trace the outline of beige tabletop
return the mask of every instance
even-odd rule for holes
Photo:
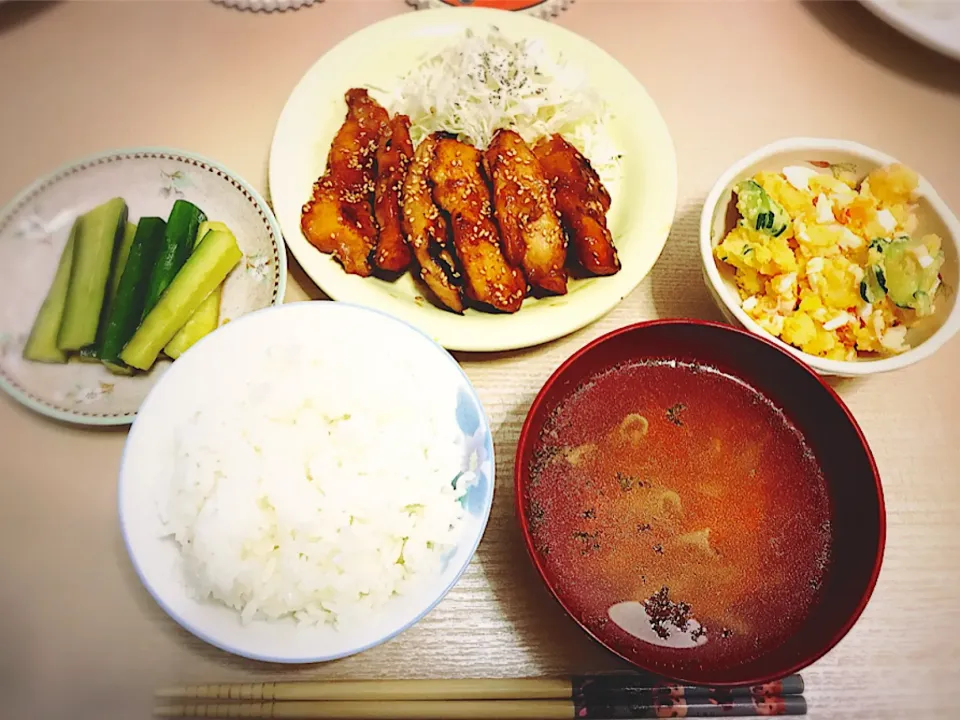
[[[490,356],[459,355],[491,418],[498,456],[496,502],[484,541],[466,575],[444,601],[417,626],[381,647],[339,662],[293,669],[239,660],[193,639],[163,614],[137,582],[119,535],[115,506],[116,474],[126,431],[91,431],[55,424],[2,397],[0,404],[0,716],[12,718],[147,718],[153,689],[163,684],[282,677],[364,678],[540,675],[616,668],[618,663],[567,619],[538,582],[523,550],[513,514],[512,461],[520,426],[535,392],[564,357],[603,332],[638,320],[675,316],[718,318],[699,276],[695,225],[701,201],[715,178],[736,158],[775,138],[803,134],[851,138],[890,152],[924,173],[954,210],[960,209],[960,66],[907,41],[853,3],[579,1],[555,20],[607,49],[638,77],[658,103],[674,136],[679,160],[680,199],[674,231],[657,266],[637,290],[603,320],[567,338],[537,349]],[[34,178],[77,156],[116,147],[163,144],[214,157],[265,191],[269,142],[284,100],[302,73],[333,44],[373,21],[408,10],[402,0],[331,0],[294,12],[269,15],[246,13],[206,2],[0,3],[0,201],[4,202]],[[836,384],[868,436],[879,463],[887,499],[889,530],[884,568],[875,595],[859,623],[837,648],[805,672],[811,718],[960,717],[960,341],[956,339],[932,359],[893,375]],[[287,299],[323,297],[293,262]]]

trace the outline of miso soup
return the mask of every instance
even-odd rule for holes
[[[615,367],[575,389],[551,414],[533,453],[525,499],[527,519],[536,554],[570,611],[591,631],[640,653],[654,645],[674,649],[665,652],[678,663],[694,661],[704,664],[746,662],[778,646],[797,629],[814,603],[830,556],[830,507],[825,482],[814,455],[788,417],[759,392],[714,368],[671,361],[657,361]]]

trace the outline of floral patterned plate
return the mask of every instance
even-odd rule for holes
[[[76,362],[56,366],[23,360],[22,349],[51,281],[74,218],[114,196],[126,199],[131,223],[145,216],[167,217],[175,200],[182,197],[198,205],[210,219],[226,223],[234,232],[245,257],[226,279],[221,310],[221,324],[249,312],[282,302],[286,278],[286,261],[281,232],[270,209],[255,189],[219,164],[191,153],[159,147],[110,151],[69,164],[36,181],[0,212],[0,387],[26,406],[56,419],[87,425],[121,425],[131,423],[149,390],[172,363],[161,359],[150,373],[131,377],[114,376],[100,365]]]

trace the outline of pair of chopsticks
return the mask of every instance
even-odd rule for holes
[[[698,686],[673,685],[661,679],[634,674],[605,674],[559,678],[331,681],[327,682],[306,681],[244,684],[198,685],[163,689],[157,692],[157,698],[195,702],[157,707],[154,713],[160,717],[277,718],[304,720],[570,720],[577,718],[736,717],[806,714],[803,679],[797,674],[766,685],[718,689]],[[668,715],[671,708],[681,714]]]

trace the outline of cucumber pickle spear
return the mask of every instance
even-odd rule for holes
[[[110,275],[110,279],[97,332],[97,340],[95,344],[84,348],[79,352],[79,359],[84,362],[98,362],[101,356],[105,328],[117,291],[122,273],[127,261],[136,231],[136,224],[128,221],[125,225],[124,232],[114,256],[113,265]]]
[[[205,220],[200,224],[194,245],[194,250],[210,230],[217,230],[226,232],[230,232],[229,226],[222,222]]]
[[[138,224],[127,221],[125,225],[124,233],[117,251],[108,289],[107,298],[107,304],[108,312],[117,295],[122,274],[128,260],[136,234]]]
[[[207,235],[176,275],[154,308],[150,311],[120,355],[121,360],[129,366],[142,370],[150,370],[159,354],[202,303],[221,283],[242,258],[242,254],[232,233],[214,230]]]
[[[76,238],[65,307],[58,334],[58,347],[64,351],[77,351],[96,342],[104,301],[106,297],[113,258],[124,230],[127,216],[127,207],[123,198],[114,198],[86,213],[79,220],[79,229]]]
[[[121,366],[120,354],[124,346],[134,334],[141,318],[151,273],[164,242],[166,224],[163,219],[156,217],[147,217],[140,220],[127,261],[118,284],[117,294],[106,322],[103,345],[100,354],[103,361],[111,371]]]
[[[169,357],[175,360],[201,339],[218,327],[223,286],[222,282],[203,302],[164,349],[164,353]],[[222,222],[206,221],[200,225],[197,237],[197,244],[203,241],[207,234],[213,230],[230,232],[228,227]]]
[[[149,280],[149,285],[143,309],[143,319],[155,307],[164,292],[178,273],[190,255],[197,238],[199,226],[206,218],[202,210],[186,200],[177,200],[174,204],[167,221],[163,245]]]
[[[222,285],[212,291],[168,344],[164,347],[164,353],[169,357],[175,360],[201,339],[218,328],[222,293]]]
[[[76,237],[79,229],[79,217],[74,223],[67,241],[61,255],[53,281],[46,297],[36,317],[28,339],[23,350],[23,358],[32,361],[54,363],[67,363],[67,354],[58,347],[57,338],[66,302]]]

